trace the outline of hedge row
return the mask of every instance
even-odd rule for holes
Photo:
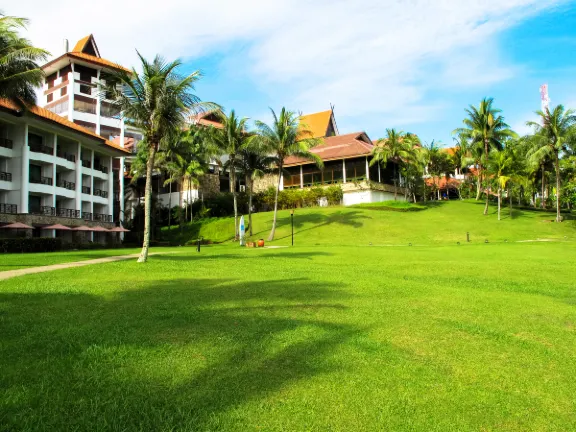
[[[110,248],[121,245],[107,245],[89,242],[87,243],[70,243],[64,242],[59,238],[18,238],[0,239],[0,253],[29,253],[54,252],[58,251],[83,249],[87,250],[92,249],[99,249]]]

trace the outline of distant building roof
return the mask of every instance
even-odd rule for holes
[[[312,136],[302,136],[302,138],[321,138],[338,134],[335,128],[335,123],[333,119],[333,110],[328,110],[326,111],[304,115],[300,117],[299,121],[303,129],[310,132]]]
[[[218,128],[222,128],[223,126],[216,112],[212,111],[210,112],[206,112],[193,115],[189,118],[191,123],[199,125],[208,126],[212,126]]]
[[[129,152],[129,151],[95,133],[73,122],[46,109],[36,106],[28,108],[27,112],[28,112],[40,118],[40,119],[49,121],[83,134],[95,139],[112,148],[124,152]],[[24,111],[8,100],[0,99],[0,107],[14,114],[20,114]]]
[[[311,149],[311,152],[318,155],[324,161],[357,157],[370,155],[374,146],[372,142],[365,132],[356,132],[356,133],[327,137],[323,139],[323,143]],[[289,156],[284,162],[286,166],[313,163],[309,160],[293,156]]]

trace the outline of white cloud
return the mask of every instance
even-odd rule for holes
[[[564,0],[355,0],[274,0],[217,0],[210,2],[172,0],[161,3],[101,0],[97,5],[71,7],[69,2],[29,0],[13,4],[6,13],[32,18],[29,35],[33,42],[57,55],[62,52],[62,38],[69,38],[71,44],[89,32],[94,33],[103,56],[126,65],[135,64],[135,47],[147,57],[161,52],[167,58],[180,57],[192,59],[200,55],[227,49],[241,43],[246,52],[235,66],[256,81],[260,89],[276,95],[275,108],[284,105],[305,111],[327,109],[329,101],[337,105],[339,115],[350,118],[365,115],[381,118],[382,123],[392,119],[403,125],[435,118],[444,101],[431,99],[431,94],[449,88],[484,86],[514,77],[517,68],[500,59],[495,39],[498,34],[546,8],[559,4]]]

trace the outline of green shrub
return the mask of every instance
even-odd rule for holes
[[[11,238],[9,239],[0,239],[0,252],[7,253],[22,253],[45,252],[61,251],[63,247],[62,240],[59,238]]]
[[[278,197],[278,209],[284,209],[310,207],[318,207],[320,198],[326,198],[329,205],[340,205],[343,198],[343,191],[340,185],[334,185],[325,188],[321,187],[315,187],[306,189],[290,188],[279,192]],[[270,186],[266,191],[255,194],[253,202],[256,208],[261,211],[273,209],[276,190],[274,186]]]

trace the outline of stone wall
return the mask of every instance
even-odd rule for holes
[[[267,190],[270,186],[276,188],[278,184],[278,174],[268,174],[260,178],[254,179],[254,193],[261,192]]]

